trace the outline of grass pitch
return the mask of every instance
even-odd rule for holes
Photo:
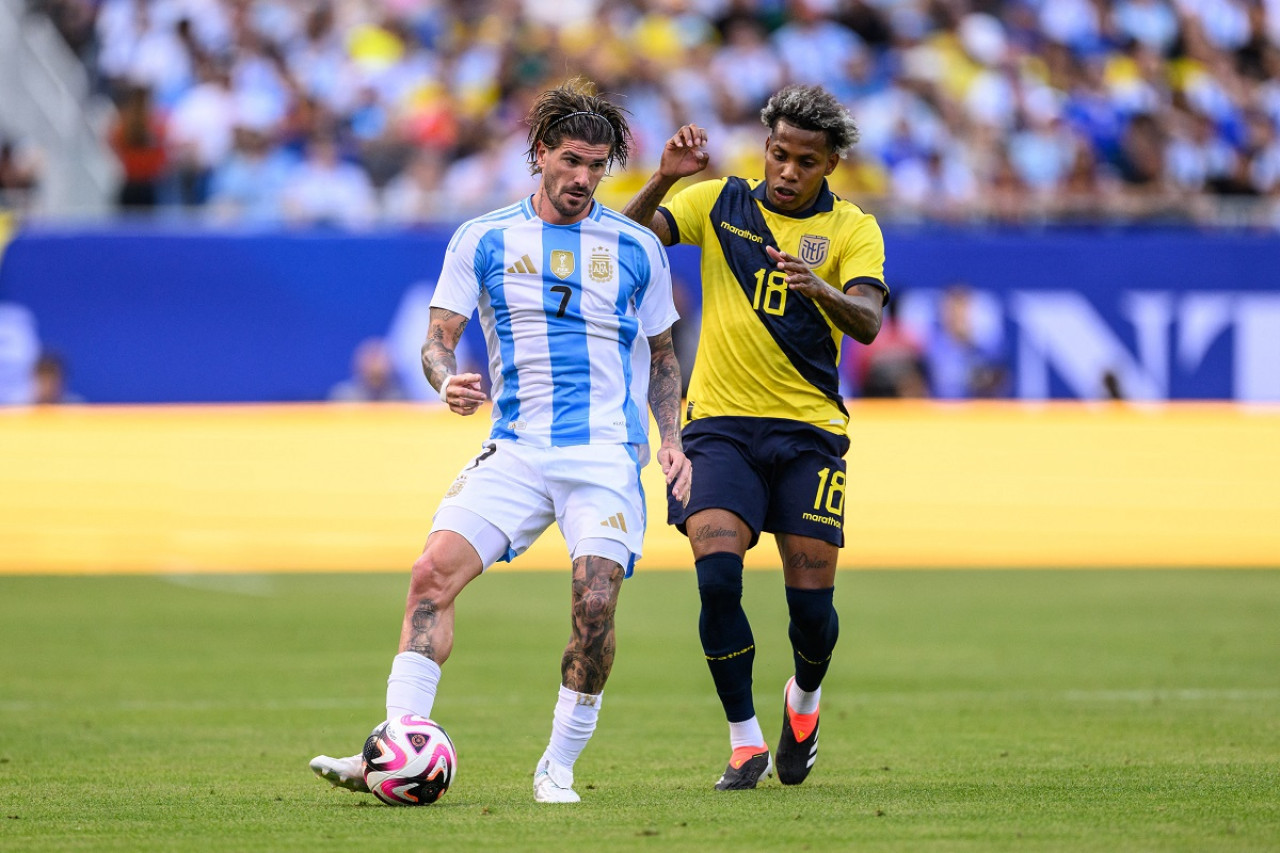
[[[728,755],[727,734],[698,645],[692,573],[640,571],[622,591],[617,661],[597,733],[577,767],[578,806],[539,806],[531,800],[531,771],[546,742],[568,627],[569,573],[492,572],[462,594],[455,647],[434,713],[459,746],[456,786],[435,806],[398,810],[320,783],[306,767],[313,753],[353,753],[379,718],[406,585],[402,574],[64,578],[0,577],[0,850],[442,851],[455,850],[747,851],[752,850],[1280,850],[1280,571],[986,572],[844,572],[837,593],[843,633],[824,692],[820,762],[804,786],[785,789],[773,779],[754,792],[711,791]],[[778,737],[781,686],[790,669],[780,574],[753,571],[745,584],[757,643],[756,704],[768,737]]]

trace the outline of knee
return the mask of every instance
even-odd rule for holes
[[[786,587],[786,596],[791,623],[795,630],[806,636],[819,637],[832,641],[838,633],[838,616],[833,603],[834,588],[811,590]]]
[[[428,546],[412,564],[410,583],[410,596],[416,599],[427,598],[438,603],[449,600],[457,593],[452,593],[457,575],[457,566],[451,566],[449,561],[441,557],[437,550]]]
[[[596,555],[589,555],[575,559],[572,591],[571,611],[575,630],[589,632],[613,625],[620,590],[624,575],[623,567],[614,560]]]
[[[695,566],[700,596],[704,602],[721,601],[740,602],[743,586],[743,560],[735,554],[727,552],[719,552],[697,559]]]
[[[743,579],[741,558],[732,553],[717,553],[698,559],[696,563],[701,608],[700,627],[705,632],[720,634],[726,631],[741,632],[746,628],[746,616],[742,606]]]
[[[576,634],[593,634],[612,625],[616,614],[617,599],[608,595],[574,595],[571,607],[572,622]]]

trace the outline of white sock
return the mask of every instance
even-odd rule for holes
[[[792,679],[788,690],[787,701],[791,711],[797,714],[810,714],[818,711],[821,691],[821,685],[814,692],[808,692],[799,688],[794,679]]]
[[[401,652],[394,657],[388,681],[386,696],[387,719],[409,714],[430,719],[441,673],[441,667],[427,656],[414,652]]]
[[[765,739],[757,717],[753,716],[748,720],[736,723],[732,722],[729,723],[730,730],[731,748],[736,749],[743,746],[759,747],[765,745]]]
[[[554,712],[551,738],[545,755],[563,767],[570,770],[586,746],[596,727],[603,694],[582,694],[561,685]]]

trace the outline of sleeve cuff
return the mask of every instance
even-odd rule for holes
[[[670,245],[681,243],[679,229],[673,214],[665,207],[658,206],[658,213],[662,215],[666,222],[671,236],[671,241]]]
[[[890,291],[888,286],[883,282],[873,277],[867,276],[852,279],[846,282],[843,287],[843,292],[847,293],[853,286],[860,284],[867,284],[882,290],[882,305],[887,304],[890,298]]]

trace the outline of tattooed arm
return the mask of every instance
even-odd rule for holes
[[[424,374],[432,387],[436,389],[452,411],[464,415],[475,414],[480,404],[487,399],[481,387],[481,375],[474,373],[457,374],[456,348],[468,321],[467,317],[443,308],[431,307],[430,312],[429,330],[421,352]]]
[[[653,231],[664,245],[671,245],[675,241],[665,218],[657,213],[657,209],[668,191],[681,178],[691,176],[703,170],[709,162],[709,156],[706,150],[707,136],[705,129],[691,124],[682,126],[665,144],[658,169],[622,211],[624,215]]]
[[[679,425],[679,411],[681,395],[681,373],[674,349],[670,328],[648,339],[651,349],[649,403],[658,426],[661,442],[657,457],[673,495],[677,499],[687,504],[692,474],[691,465],[683,453]]]

